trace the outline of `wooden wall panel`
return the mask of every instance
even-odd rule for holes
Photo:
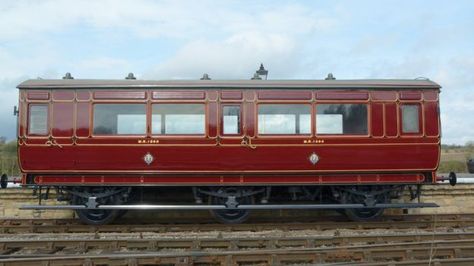
[[[389,137],[393,137],[398,136],[398,123],[397,114],[398,108],[396,103],[386,103],[385,106],[385,135]]]
[[[52,135],[55,137],[72,137],[73,133],[74,109],[74,102],[56,102],[52,104],[53,108],[52,117]]]
[[[76,136],[81,137],[88,137],[89,135],[89,130],[90,112],[89,105],[91,105],[87,102],[80,102],[78,103],[77,104],[77,108],[76,129]]]
[[[372,136],[377,137],[382,137],[384,134],[384,125],[383,127],[384,120],[384,116],[383,118],[384,112],[384,104],[382,103],[372,103],[371,108],[371,128]]]

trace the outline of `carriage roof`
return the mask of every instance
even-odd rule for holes
[[[97,89],[129,89],[145,88],[158,89],[163,88],[170,89],[257,89],[440,89],[440,85],[428,79],[417,79],[413,80],[403,79],[371,79],[349,80],[123,80],[85,79],[29,79],[16,86],[20,89],[78,89],[82,88]]]

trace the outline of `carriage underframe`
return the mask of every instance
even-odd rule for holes
[[[440,207],[435,203],[423,203],[420,199],[422,184],[387,184],[383,185],[355,185],[269,186],[196,186],[176,189],[189,189],[190,201],[180,202],[175,199],[168,202],[160,200],[154,202],[145,195],[159,193],[160,187],[101,186],[38,186],[37,190],[39,201],[39,205],[26,205],[20,208],[25,209],[33,209],[54,210],[73,209],[82,221],[89,224],[102,224],[111,222],[131,210],[167,211],[176,210],[207,210],[219,221],[223,223],[240,223],[246,221],[252,210],[287,210],[296,209],[319,210],[335,210],[346,215],[350,220],[359,221],[373,220],[383,214],[384,209],[393,208],[400,208],[404,209],[413,208]],[[50,189],[56,189],[57,200],[68,202],[68,205],[44,205],[42,200],[49,198]],[[392,199],[400,199],[406,189],[409,193],[411,202],[407,203],[392,203]],[[173,187],[161,187],[169,191],[173,191]],[[450,176],[447,180],[451,181],[454,177]]]

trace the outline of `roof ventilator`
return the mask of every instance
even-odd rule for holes
[[[211,79],[207,73],[204,73],[202,77],[201,76],[200,80],[211,80]]]
[[[136,80],[136,78],[133,73],[129,73],[127,76],[126,78],[125,76],[125,79],[130,80]]]
[[[327,78],[326,76],[325,80],[336,80],[336,79],[332,73],[328,73]]]
[[[69,72],[65,73],[65,75],[61,78],[64,79],[74,79],[74,77],[70,74],[72,73]]]

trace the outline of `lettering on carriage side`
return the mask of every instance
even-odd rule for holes
[[[308,139],[307,140],[303,140],[303,143],[306,144],[320,144],[324,143],[324,140],[320,140],[316,139],[317,140]]]
[[[156,144],[160,143],[160,141],[156,139],[141,139],[137,141],[139,145],[140,144]]]

